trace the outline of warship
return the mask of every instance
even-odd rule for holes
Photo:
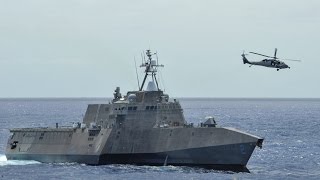
[[[157,73],[159,68],[164,66],[158,63],[158,58],[154,58],[155,53],[147,49],[141,67],[145,69],[143,82],[137,91],[130,91],[122,97],[119,86],[115,90],[113,100],[104,104],[89,104],[82,122],[75,123],[69,127],[60,127],[57,123],[55,127],[31,128],[20,128],[10,129],[10,136],[7,143],[6,156],[8,160],[33,160],[45,163],[58,163],[73,162],[91,165],[120,164],[148,165],[161,166],[171,165],[176,166],[192,166],[223,170],[248,171],[246,166],[255,148],[261,147],[264,139],[236,129],[218,126],[214,118],[209,117],[197,126],[185,120],[182,108],[178,100],[172,99],[159,88]]]

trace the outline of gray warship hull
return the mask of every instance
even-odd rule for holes
[[[7,151],[6,155],[8,159],[15,160],[35,160],[40,162],[51,163],[77,162],[92,165],[117,164],[154,165],[195,166],[216,169],[239,171],[247,171],[246,166],[256,146],[261,146],[263,139],[231,128],[181,128],[165,128],[161,129],[155,128],[150,130],[140,131],[127,131],[124,129],[102,129],[98,131],[94,130],[80,128],[76,129],[71,128],[67,129],[14,129],[10,131],[14,134],[8,142]],[[12,142],[18,141],[17,147],[12,149]]]
[[[230,154],[234,153],[229,149],[231,149],[238,145],[229,145],[214,147],[210,147],[189,149],[155,153],[140,153],[118,154],[87,155],[48,154],[7,154],[7,158],[11,160],[33,160],[45,163],[81,163],[91,165],[123,164],[143,165],[158,166],[164,166],[168,165],[177,166],[184,166],[208,168],[208,169],[225,170],[248,172],[246,165],[248,160],[249,159],[254,148],[249,144],[240,144],[242,148],[248,149],[245,154],[234,156]],[[193,154],[199,154],[196,156]]]
[[[125,96],[121,95],[119,86],[115,91],[113,100],[107,104],[92,104],[88,106],[83,122],[74,124],[69,128],[47,128],[34,128],[14,129],[10,130],[12,134],[8,141],[6,155],[8,159],[19,160],[33,160],[50,163],[73,162],[83,163],[92,165],[109,164],[168,165],[201,166],[222,169],[239,170],[244,169],[256,146],[262,147],[262,138],[230,128],[218,127],[213,117],[209,117],[197,127],[186,123],[180,103],[176,99],[170,101],[169,96],[159,89],[156,76],[157,68],[164,66],[158,64],[158,60],[153,60],[151,50],[146,50],[147,60],[139,67],[145,67],[145,76],[142,84],[138,91],[129,91]],[[152,77],[145,91],[143,88],[148,77]]]

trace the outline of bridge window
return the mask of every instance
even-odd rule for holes
[[[157,108],[157,106],[146,106],[146,110],[156,110]]]
[[[137,106],[132,106],[134,107],[128,107],[129,112],[130,111],[134,111],[137,110]]]

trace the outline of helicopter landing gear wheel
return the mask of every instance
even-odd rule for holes
[[[276,70],[279,71],[279,69]]]

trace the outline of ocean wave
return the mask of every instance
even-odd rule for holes
[[[0,156],[0,166],[16,165],[25,165],[36,164],[40,164],[40,162],[29,160],[7,160],[6,156],[2,154]]]

